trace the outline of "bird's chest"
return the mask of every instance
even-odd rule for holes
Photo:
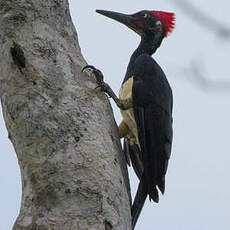
[[[131,108],[127,110],[120,110],[121,114],[122,114],[123,120],[127,125],[133,136],[137,138],[137,128],[134,116],[133,109],[134,108]],[[124,82],[119,92],[119,99],[122,100],[126,100],[132,98],[133,79],[133,77],[130,77],[126,82]]]

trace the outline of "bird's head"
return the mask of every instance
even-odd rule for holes
[[[145,36],[149,37],[159,35],[157,36],[161,35],[162,37],[166,37],[171,33],[175,26],[175,17],[174,13],[165,12],[161,11],[146,11],[148,10],[141,11],[131,15],[128,15],[116,12],[101,10],[96,10],[96,12],[103,15],[113,19],[125,25],[137,33],[142,37],[146,37]]]

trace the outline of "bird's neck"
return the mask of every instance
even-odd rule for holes
[[[124,82],[133,75],[133,71],[136,59],[137,59],[137,57],[143,54],[153,55],[156,51],[157,49],[160,45],[163,39],[163,36],[161,35],[157,36],[153,37],[155,38],[143,36],[141,39],[141,41],[138,47],[134,52],[132,55],[129,63],[128,66],[124,81],[122,82]]]
[[[153,54],[157,49],[160,45],[162,41],[162,38],[157,38],[159,39],[148,37],[143,37],[142,36],[141,41],[138,47],[134,52],[131,58],[132,60],[132,58],[136,59],[139,55],[144,54],[154,55]]]

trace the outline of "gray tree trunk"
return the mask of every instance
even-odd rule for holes
[[[112,111],[107,99],[99,90],[95,90],[96,85],[93,77],[81,73],[81,69],[86,63],[81,54],[77,39],[77,35],[71,20],[67,0],[0,0],[0,94],[6,126],[17,155],[21,171],[23,192],[20,213],[14,226],[14,230],[53,230],[57,229],[90,230],[110,229],[125,230],[131,229],[130,206],[130,195],[127,171]]]

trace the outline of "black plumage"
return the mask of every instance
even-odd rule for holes
[[[138,136],[140,144],[144,169],[140,184],[143,184],[143,191],[142,196],[146,197],[147,195],[156,202],[159,202],[158,188],[164,195],[165,187],[165,176],[171,151],[172,137],[172,91],[164,73],[159,66],[149,54],[143,54],[138,57],[135,63],[134,70],[134,78],[132,91],[133,103],[133,109],[136,123],[137,123]],[[133,221],[138,218],[139,214],[137,209],[135,212],[135,208],[132,208]]]
[[[141,41],[138,47],[132,55],[128,65],[126,74],[121,87],[118,99],[109,86],[105,83],[99,84],[102,90],[112,97],[121,110],[123,119],[119,127],[120,138],[125,137],[124,144],[124,150],[128,164],[130,159],[135,172],[140,180],[137,192],[131,208],[132,220],[132,227],[134,228],[148,194],[151,201],[159,202],[159,198],[158,189],[163,195],[165,191],[165,177],[171,152],[172,140],[172,109],[173,101],[172,90],[162,69],[152,57],[152,54],[160,47],[162,40],[174,29],[174,14],[160,11],[141,11],[132,15],[127,15],[115,12],[101,10],[97,10],[97,12],[124,24],[136,32],[141,36]],[[101,72],[94,69],[96,77],[101,79]]]

